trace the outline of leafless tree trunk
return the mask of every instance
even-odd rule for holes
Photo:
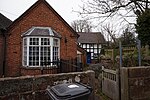
[[[109,24],[107,24],[104,26],[102,26],[102,31],[101,29],[102,33],[102,34],[106,34],[107,36],[107,40],[108,42],[112,42],[116,43],[116,39],[115,35],[116,31],[113,26],[113,24],[112,26],[109,22]],[[113,40],[111,41],[109,41],[109,39]],[[109,38],[109,37],[110,37],[111,38]]]
[[[76,20],[72,22],[71,25],[73,29],[77,32],[91,32],[92,30],[92,23],[86,20]]]

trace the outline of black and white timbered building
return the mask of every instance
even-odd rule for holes
[[[87,55],[91,54],[90,55],[90,59],[93,60],[97,60],[99,55],[100,55],[102,49],[102,45],[105,44],[105,40],[103,35],[99,32],[87,32],[89,33],[85,32],[79,32],[78,34],[80,35],[78,39],[78,43],[80,47],[81,47],[87,51]]]

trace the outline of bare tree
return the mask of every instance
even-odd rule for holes
[[[131,45],[135,44],[136,38],[134,32],[131,31],[133,30],[129,27],[127,27],[123,32],[123,34],[118,38],[122,43],[122,45]]]
[[[150,0],[87,0],[89,1],[85,0],[82,0],[84,3],[83,7],[81,7],[82,9],[83,10],[79,12],[79,13],[84,16],[84,14],[86,18],[87,15],[91,15],[89,19],[102,18],[106,17],[104,18],[111,17],[117,15],[118,17],[118,15],[122,17],[125,21],[127,21],[126,18],[129,17],[135,17],[139,15],[145,11],[145,10],[150,8]]]
[[[92,23],[86,20],[76,20],[72,22],[71,25],[73,29],[77,32],[91,32],[92,30]]]
[[[108,42],[112,42],[116,43],[116,39],[115,34],[116,34],[116,30],[113,25],[112,23],[112,25],[109,23],[103,26],[102,27],[101,31],[103,35],[104,34],[106,37]]]

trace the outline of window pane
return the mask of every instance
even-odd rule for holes
[[[89,48],[89,44],[87,44],[87,48]]]
[[[29,66],[39,66],[39,47],[31,46],[29,48]]]
[[[23,51],[23,65],[25,65],[26,67],[27,63],[27,38],[24,38],[23,41],[23,46],[24,44]]]
[[[58,46],[58,39],[54,39],[53,44],[53,46]]]
[[[94,53],[97,53],[97,49],[94,49]]]
[[[101,49],[99,49],[99,53],[101,53]]]
[[[94,48],[98,48],[96,43],[95,45],[94,43]]]
[[[54,61],[53,65],[56,65],[56,62],[58,61],[58,57],[59,53],[58,51],[59,49],[58,45],[59,47],[59,43],[58,39],[54,39],[53,42],[53,63]]]
[[[91,53],[91,57],[92,56],[95,54]]]
[[[41,38],[41,45],[50,45],[50,38]]]
[[[87,53],[88,52],[91,50],[87,49]]]
[[[27,63],[27,48],[28,47],[24,46],[24,59],[23,57],[24,61],[25,62],[23,62],[26,67]]]
[[[39,45],[39,38],[30,38],[30,45]]]
[[[99,47],[100,48],[102,48],[100,44]]]
[[[50,64],[51,61],[50,56],[50,46],[42,46],[41,49],[40,55],[41,53],[40,58],[41,66],[46,66],[44,65]]]
[[[24,42],[24,46],[28,45],[27,44],[27,39],[25,37]]]
[[[83,48],[86,48],[86,44],[83,44]]]
[[[92,48],[93,48],[94,45],[93,44],[89,44],[91,49]]]
[[[58,61],[58,49],[60,48],[56,47],[53,47],[53,61]]]

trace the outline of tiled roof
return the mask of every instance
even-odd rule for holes
[[[11,20],[6,17],[2,14],[0,12],[0,29],[5,29],[6,31],[6,28],[13,22]]]
[[[99,32],[91,32],[85,33],[87,32],[79,32],[78,34],[80,35],[78,39],[78,43],[105,43],[105,40],[103,35]]]
[[[61,38],[61,35],[54,30],[50,28],[52,27],[33,27],[31,28],[25,32],[24,32],[22,36],[52,36],[56,37]]]

